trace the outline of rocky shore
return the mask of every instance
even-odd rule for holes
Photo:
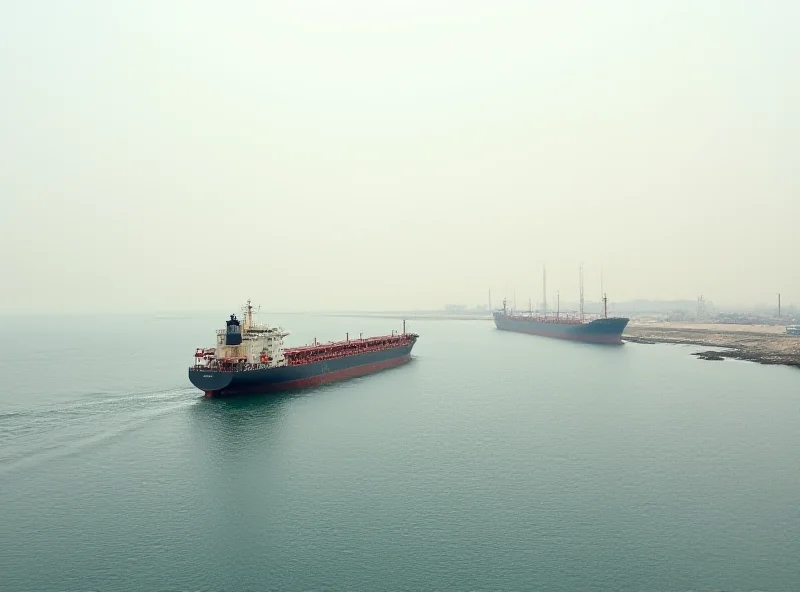
[[[800,338],[786,335],[781,327],[742,325],[681,325],[669,323],[632,323],[628,325],[623,335],[623,341],[642,343],[668,343],[694,345],[721,349],[712,349],[692,354],[703,360],[719,360],[727,358],[751,361],[766,364],[788,365],[800,368]]]

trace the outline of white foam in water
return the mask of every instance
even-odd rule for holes
[[[86,401],[75,401],[65,404],[48,406],[27,411],[11,412],[0,416],[0,475],[21,467],[57,459],[136,428],[144,423],[192,404],[197,400],[196,390],[191,388],[181,388],[172,390],[114,396]],[[110,421],[104,421],[102,416],[107,416]]]

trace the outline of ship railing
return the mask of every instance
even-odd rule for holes
[[[536,315],[531,316],[522,314],[516,314],[514,315],[508,315],[508,318],[515,320],[529,322],[549,323],[558,324],[581,324],[589,321],[587,316],[584,321],[578,316],[565,314],[548,316]]]
[[[224,365],[213,365],[215,366],[198,365],[190,366],[189,370],[202,371],[206,371],[220,373],[232,373],[247,372],[255,370],[260,370],[279,367],[266,364],[256,363],[258,364],[246,363],[248,364]]]
[[[348,356],[387,350],[410,345],[416,335],[409,333],[405,334],[381,336],[324,344],[320,344],[284,349],[285,365],[292,366],[338,359]],[[199,370],[234,373],[274,367],[266,364],[221,363],[217,362],[211,366],[200,364],[189,367],[193,370]]]
[[[410,343],[414,335],[408,334],[389,335],[366,338],[352,339],[345,341],[312,344],[290,348],[283,350],[290,355],[302,352],[320,351],[324,349],[366,346],[366,347],[387,345],[393,347]]]
[[[516,312],[509,312],[506,316],[510,319],[521,321],[547,323],[570,324],[585,324],[592,321],[607,318],[601,313],[584,313],[582,317],[579,313],[572,312],[568,313],[545,313],[547,314],[536,313],[532,314],[518,311]]]
[[[307,351],[285,351],[284,354],[287,359],[295,359],[303,357],[319,357],[336,358],[350,355],[354,355],[376,351],[380,351],[402,347],[410,344],[393,344],[391,345],[386,345],[358,348],[326,349],[323,351],[317,351],[313,350]]]

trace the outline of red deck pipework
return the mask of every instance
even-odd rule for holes
[[[411,343],[411,336],[407,335],[383,336],[362,339],[355,341],[345,341],[326,344],[320,344],[286,349],[284,353],[288,365],[298,365],[339,358],[353,355],[403,346]]]

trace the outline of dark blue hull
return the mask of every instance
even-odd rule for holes
[[[193,385],[205,392],[207,397],[231,395],[245,393],[263,393],[299,389],[368,374],[403,364],[409,361],[415,341],[408,345],[306,364],[258,370],[238,371],[224,371],[189,368],[189,378]]]
[[[501,313],[494,313],[494,319],[497,329],[555,338],[591,343],[622,344],[622,334],[629,321],[629,318],[603,318],[594,320],[588,323],[578,324],[521,320],[506,316]]]

